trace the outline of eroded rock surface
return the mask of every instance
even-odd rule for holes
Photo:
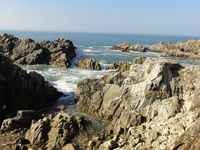
[[[76,50],[76,48],[70,40],[60,39],[59,39],[52,41],[45,41],[40,43],[35,41],[31,39],[19,39],[13,35],[3,34],[4,35],[0,35],[0,53],[10,58],[14,63],[26,65],[41,64],[45,64],[52,65],[56,67],[62,67],[66,68],[70,66],[70,62],[76,55],[75,48]]]
[[[27,131],[26,136],[26,137],[30,142],[32,148],[36,148],[55,149],[66,149],[66,147],[70,148],[75,149],[75,146],[71,145],[69,145],[73,140],[73,139],[79,132],[84,131],[85,127],[85,121],[83,117],[77,116],[71,116],[65,113],[59,113],[55,116],[51,116],[41,119],[34,123],[32,123],[31,128]]]
[[[177,141],[174,146],[185,147],[189,146],[192,148],[198,149],[195,143],[198,144],[198,138],[192,138],[193,136],[192,130],[196,130],[200,111],[199,110],[199,103],[200,67],[185,67],[173,61],[149,58],[140,58],[135,60],[133,64],[128,69],[124,69],[129,72],[128,76],[123,74],[123,72],[117,72],[112,75],[107,75],[101,79],[85,80],[78,82],[76,94],[78,108],[98,118],[110,121],[111,124],[110,129],[110,133],[114,135],[108,141],[104,141],[99,148],[105,148],[109,149],[109,145],[110,141],[114,141],[117,150],[126,149],[165,149],[170,148],[177,138]],[[188,143],[191,139],[195,142],[193,145]],[[182,138],[186,139],[183,145],[180,139]]]
[[[173,44],[162,42],[158,44],[152,45],[150,48],[151,51],[160,52],[161,54],[161,56],[170,57],[168,56],[173,56],[182,57],[190,59],[200,59],[200,40],[190,40],[186,42],[179,42],[175,44]]]
[[[140,44],[129,44],[123,43],[121,44],[117,44],[112,47],[113,50],[121,50],[122,52],[137,51],[141,52],[145,52],[149,49],[148,48]]]
[[[88,58],[83,58],[85,59],[81,59],[77,62],[76,66],[80,69],[93,70],[97,70],[97,71],[101,70],[101,67],[98,61],[94,59]]]

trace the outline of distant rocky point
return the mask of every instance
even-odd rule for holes
[[[20,39],[12,35],[9,35],[5,33],[6,34],[0,35],[0,53],[10,58],[14,63],[18,64],[27,65],[42,64],[46,64],[51,65],[57,67],[62,67],[66,68],[70,66],[70,62],[76,55],[76,51],[75,53],[76,48],[73,44],[72,41],[63,39],[58,39],[53,41],[35,42],[34,40],[30,39]]]
[[[148,47],[146,47],[140,44],[131,44],[123,43],[121,44],[117,44],[112,47],[113,50],[121,50],[123,52],[135,51],[144,52],[148,51]]]
[[[168,42],[163,42],[156,44],[153,45],[149,47],[146,47],[142,45],[136,44],[128,44],[124,43],[120,44],[117,44],[112,47],[113,50],[120,50],[123,52],[128,52],[132,51],[145,52],[149,51],[153,52],[157,52],[161,53],[161,56],[166,57],[176,56],[177,57],[182,57],[188,59],[195,60],[199,60],[200,58],[200,40],[188,40],[190,41],[182,42],[177,42],[176,44],[166,43]]]

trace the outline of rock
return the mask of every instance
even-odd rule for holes
[[[94,59],[88,58],[84,58],[86,59],[81,59],[77,62],[76,66],[80,69],[93,70],[97,70],[97,71],[101,70],[101,67],[98,61]]]
[[[45,80],[43,77],[35,72],[32,72],[28,73],[16,65],[11,62],[7,57],[3,56],[0,53],[0,100],[1,98],[0,107],[0,120],[5,119],[7,114],[12,116],[16,114],[17,110],[39,109],[43,108],[48,105],[52,102],[58,99],[61,95],[61,93],[59,92],[52,86],[47,82]]]
[[[85,121],[82,117],[76,116],[71,116],[65,113],[59,113],[52,118],[45,118],[41,119],[37,122],[32,124],[31,127],[26,134],[26,138],[30,140],[31,145],[35,148],[43,148],[56,149],[69,148],[76,149],[76,147],[70,144],[75,136],[81,131],[84,131],[85,127]]]
[[[38,116],[37,112],[33,110],[20,110],[19,112],[18,110],[16,117],[12,118],[5,119],[2,124],[1,126],[1,130],[6,131],[12,131],[17,129],[21,129],[30,127],[31,123],[32,120],[37,118]]]
[[[169,147],[170,149],[177,150],[196,150],[200,149],[200,119],[198,119],[188,130],[179,137],[176,140],[173,145]]]
[[[0,53],[1,53],[9,57],[15,63],[25,65],[41,64],[45,64],[52,65],[56,67],[65,67],[65,68],[69,67],[70,63],[70,62],[76,55],[75,48],[76,50],[76,48],[71,41],[62,39],[55,40],[50,42],[51,41],[45,41],[40,43],[35,41],[31,39],[19,39],[11,35],[3,34],[5,35],[0,36],[0,46],[1,48]]]
[[[191,67],[184,67],[178,63],[170,60],[151,58],[138,58],[130,66],[130,68],[127,67],[128,75],[124,76],[120,70],[116,73],[104,77],[100,79],[85,80],[77,82],[77,88],[76,95],[78,108],[91,115],[110,122],[110,127],[107,136],[99,148],[100,149],[109,149],[109,142],[115,139],[119,149],[167,149],[168,146],[171,149],[199,149],[199,143],[198,134],[194,137],[194,133],[198,133],[199,119],[200,115],[199,109],[200,105],[199,100],[200,68],[199,66]]]
[[[167,43],[163,42],[156,44],[155,44],[150,47],[150,51],[160,52],[162,56],[169,57],[169,56],[173,56],[182,57],[194,60],[195,59],[200,59],[200,40],[188,40],[190,41],[183,42],[179,42],[175,44]]]
[[[106,66],[106,68],[104,69],[109,70],[113,70],[118,69],[119,65],[116,63]]]
[[[123,43],[121,44],[117,44],[112,47],[113,50],[121,50],[122,52],[137,51],[141,52],[145,52],[149,49],[148,48],[143,46],[144,45],[136,44],[129,44]]]
[[[68,144],[66,145],[61,149],[64,150],[78,150],[78,148],[72,144]]]
[[[118,143],[117,145],[116,141],[111,140],[106,142],[105,142],[102,144],[100,146],[98,150],[110,150],[118,147]]]
[[[138,57],[133,60],[133,64],[143,64],[146,59],[146,57],[142,56],[140,57]]]
[[[41,119],[37,122],[32,124],[30,129],[27,131],[26,136],[26,140],[27,138],[30,142],[35,148],[38,147],[44,146],[46,143],[46,141],[48,137],[47,135],[50,130],[50,120],[47,118],[43,118],[45,119]]]

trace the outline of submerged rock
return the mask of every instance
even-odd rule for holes
[[[97,71],[101,70],[101,67],[98,61],[94,59],[88,58],[84,58],[86,59],[81,59],[77,62],[76,66],[81,69],[92,70],[97,70]]]
[[[43,64],[47,64],[52,65],[56,67],[65,67],[65,68],[69,67],[70,63],[70,62],[76,55],[75,48],[76,50],[76,48],[71,41],[62,39],[58,39],[50,42],[51,41],[45,41],[41,43],[35,42],[34,40],[30,39],[19,39],[13,36],[13,35],[4,34],[0,36],[0,48],[1,46],[0,52],[6,56],[10,57],[11,60],[15,63],[24,65]]]

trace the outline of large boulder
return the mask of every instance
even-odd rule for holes
[[[45,41],[40,43],[35,41],[31,39],[19,39],[13,36],[14,35],[3,34],[0,38],[0,53],[1,53],[9,57],[14,63],[26,65],[41,64],[47,64],[52,65],[56,67],[65,67],[65,68],[69,67],[70,63],[70,62],[76,55],[75,48],[76,50],[76,48],[70,40],[60,39],[55,40],[50,42],[51,41]]]
[[[94,59],[88,58],[84,58],[86,59],[81,59],[77,62],[76,66],[81,69],[92,70],[97,70],[97,71],[101,70],[101,67],[98,61]]]
[[[0,108],[0,117],[1,121],[9,114],[16,114],[17,110],[24,109],[39,109],[43,108],[48,105],[52,102],[58,99],[61,95],[61,93],[59,92],[52,86],[47,82],[45,80],[43,77],[35,72],[32,72],[28,73],[16,65],[11,62],[8,58],[0,54]]]
[[[73,146],[66,145],[71,143],[73,139],[79,132],[84,131],[85,127],[85,121],[83,117],[77,116],[71,116],[65,113],[58,113],[58,114],[52,117],[53,116],[46,117],[44,118],[39,120],[31,125],[31,128],[27,131],[26,136],[32,146],[32,148],[36,148],[55,149],[60,149]]]

